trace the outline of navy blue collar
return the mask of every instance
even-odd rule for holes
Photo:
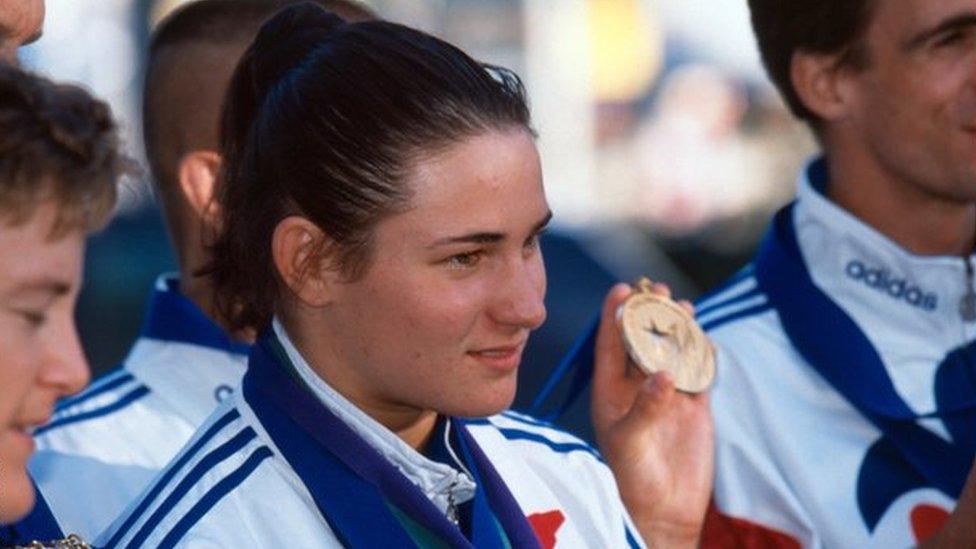
[[[243,355],[249,354],[250,345],[232,339],[225,331],[206,315],[190,300],[180,293],[178,279],[174,277],[165,277],[160,279],[150,296],[145,319],[140,336],[146,338],[191,344]],[[165,289],[159,288],[160,282]]]
[[[252,349],[243,383],[243,395],[289,464],[301,478],[335,534],[347,546],[415,546],[403,521],[418,525],[449,547],[503,547],[498,535],[501,530],[514,547],[538,547],[538,541],[530,525],[505,484],[459,419],[451,419],[452,428],[465,461],[477,484],[472,522],[472,540],[468,540],[413,483],[316,398],[313,393],[287,370],[288,359],[280,344],[269,330]]]
[[[777,213],[755,260],[755,273],[759,285],[777,311],[787,334],[806,360],[836,387],[843,387],[842,393],[860,408],[870,413],[897,419],[914,419],[918,417],[897,393],[878,353],[852,319],[815,285],[804,262],[797,240],[793,224],[793,203]]]
[[[825,198],[829,200],[828,196],[829,176],[829,168],[827,160],[825,156],[821,156],[814,159],[806,168],[806,175],[812,189]]]
[[[937,372],[937,411],[930,414],[917,413],[898,395],[879,354],[854,321],[827,295],[815,285],[800,251],[793,223],[793,203],[778,212],[760,248],[755,264],[757,283],[779,314],[780,321],[790,339],[806,360],[860,410],[866,413],[888,419],[913,421],[924,417],[939,417],[976,408],[976,361],[973,361],[976,345],[971,344],[949,353]]]
[[[878,352],[853,320],[827,295],[814,284],[800,251],[793,223],[793,204],[777,213],[757,257],[755,271],[758,284],[776,310],[783,329],[800,355],[856,409],[882,432],[882,437],[868,453],[884,456],[866,460],[859,478],[858,499],[868,527],[873,528],[881,514],[900,493],[916,487],[931,486],[954,498],[960,495],[976,449],[976,349],[972,344],[949,353],[938,367],[935,381],[937,410],[931,415],[942,421],[953,438],[950,442],[921,427],[916,421],[924,416],[913,411],[897,393]],[[897,474],[892,473],[893,462],[903,469]]]

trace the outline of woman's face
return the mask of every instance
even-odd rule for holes
[[[544,319],[545,273],[538,240],[551,215],[544,193],[539,158],[532,137],[521,128],[505,132],[490,131],[417,161],[408,182],[413,193],[408,211],[387,218],[376,226],[370,266],[361,279],[339,285],[329,312],[338,362],[347,366],[331,383],[364,409],[386,414],[414,410],[431,410],[456,416],[482,416],[497,413],[510,405],[515,393],[517,368],[530,331],[540,326]]]
[[[56,399],[79,390],[87,383],[89,374],[76,334],[73,309],[80,283],[84,242],[84,234],[79,230],[53,240],[49,238],[57,210],[53,203],[44,203],[26,223],[13,226],[0,222],[0,524],[14,521],[29,511],[34,501],[34,494],[26,473],[26,465],[34,446],[29,431],[49,420]]]

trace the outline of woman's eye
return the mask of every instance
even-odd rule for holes
[[[960,31],[956,31],[938,37],[934,43],[936,47],[940,47],[951,46],[961,42],[966,38],[967,34]]]
[[[467,252],[453,255],[447,259],[448,266],[453,269],[466,269],[475,266],[480,260],[482,256],[482,252],[478,251],[473,252]]]
[[[21,316],[27,323],[27,324],[33,328],[37,328],[45,324],[47,320],[45,312],[24,310],[19,312]]]

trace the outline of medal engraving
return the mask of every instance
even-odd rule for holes
[[[642,278],[637,284],[635,290],[619,308],[618,317],[625,345],[632,360],[645,373],[650,374],[660,371],[668,371],[672,376],[678,389],[685,392],[696,393],[706,390],[711,384],[715,374],[715,359],[712,345],[694,319],[677,304],[671,300],[650,292],[650,281]]]

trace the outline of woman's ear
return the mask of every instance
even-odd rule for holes
[[[280,221],[274,232],[272,242],[272,251],[273,261],[279,275],[297,299],[306,305],[318,308],[328,305],[332,300],[336,284],[339,280],[338,271],[333,268],[327,257],[323,256],[322,251],[330,248],[328,238],[320,228],[308,219],[300,216],[290,216]]]
[[[852,84],[856,69],[841,63],[840,54],[825,55],[807,52],[795,52],[790,65],[792,85],[804,106],[825,121],[835,121],[846,117],[856,105],[856,98]]]
[[[218,219],[219,207],[215,200],[217,181],[221,164],[221,157],[217,152],[209,150],[195,150],[184,155],[179,162],[178,171],[178,177],[180,188],[184,198],[205,225],[214,227]]]

